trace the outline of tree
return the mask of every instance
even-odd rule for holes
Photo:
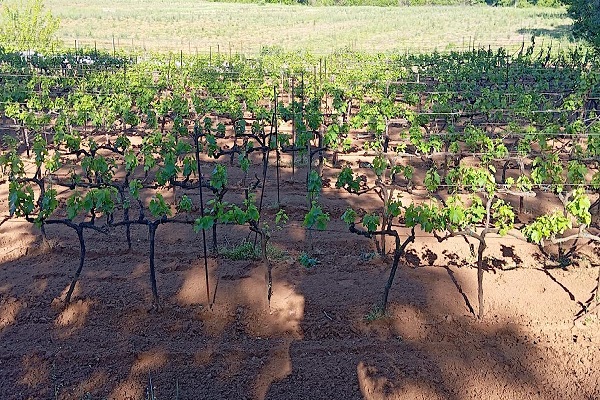
[[[573,32],[576,37],[582,38],[590,42],[595,47],[600,49],[600,0],[565,0],[565,2],[568,6],[568,14],[574,21],[573,28]]]
[[[19,50],[23,50],[34,49],[38,50],[50,47],[55,40],[55,35],[59,26],[59,20],[46,10],[44,5],[43,0],[10,0],[2,2],[0,17],[0,44],[12,48]]]

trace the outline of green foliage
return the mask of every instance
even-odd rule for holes
[[[227,174],[227,170],[226,166],[221,164],[217,164],[214,168],[211,175],[210,181],[210,185],[218,191],[223,190],[227,186],[228,180]]]
[[[380,223],[380,219],[379,215],[375,214],[365,214],[363,217],[362,221],[362,225],[366,228],[368,232],[375,232],[377,229]]]
[[[399,217],[402,211],[402,204],[400,200],[390,200],[385,206],[385,214],[386,216],[394,218]]]
[[[486,164],[495,159],[502,159],[508,155],[508,150],[502,141],[502,139],[491,139],[483,129],[470,125],[465,128],[465,143],[470,151],[483,153],[481,158],[483,163]]]
[[[522,231],[525,237],[530,241],[534,243],[543,245],[543,241],[546,239],[553,238],[557,235],[561,234],[572,227],[572,223],[570,219],[566,217],[560,212],[557,211],[549,215],[544,215],[537,218],[531,223],[525,226]]]
[[[600,49],[600,0],[563,0],[568,6],[567,10],[570,17],[574,20],[573,27],[573,32],[576,37],[582,38],[590,42],[595,47]]]
[[[241,168],[242,172],[247,173],[249,169],[250,165],[250,161],[247,154],[245,153],[243,153],[238,156],[240,166],[240,170]]]
[[[189,156],[188,156],[183,159],[183,170],[182,172],[185,178],[189,178],[192,174],[196,174],[197,172],[197,165],[196,161],[193,157]]]
[[[522,175],[517,179],[516,183],[517,189],[524,192],[531,191],[533,187],[533,184],[530,178],[524,175]]]
[[[414,167],[407,165],[402,168],[402,173],[405,179],[410,180],[408,181],[412,180],[414,173]]]
[[[596,92],[599,84],[582,65],[595,65],[595,55],[578,56],[574,53],[560,57],[525,54],[512,57],[505,51],[474,51],[427,55],[390,55],[373,57],[362,54],[336,54],[327,57],[328,76],[323,88],[308,74],[302,86],[296,85],[291,105],[281,110],[283,119],[292,118],[297,124],[298,144],[315,138],[314,128],[324,132],[326,145],[337,149],[351,143],[348,119],[375,134],[371,147],[380,150],[389,138],[388,154],[377,153],[369,167],[377,178],[370,181],[371,173],[345,166],[340,172],[335,186],[355,195],[370,192],[379,196],[379,206],[364,201],[369,213],[347,209],[341,218],[355,232],[364,236],[405,234],[405,230],[391,231],[400,226],[445,234],[440,240],[456,235],[473,235],[485,240],[484,225],[505,236],[514,225],[515,213],[508,201],[516,201],[510,189],[556,191],[565,203],[562,218],[559,214],[540,219],[524,230],[537,244],[577,223],[582,230],[591,223],[590,200],[583,190],[565,194],[563,187],[600,188],[596,157],[600,154],[599,127],[594,125],[597,112],[582,109]],[[206,118],[195,129],[202,158],[230,155],[232,164],[238,159],[245,177],[257,167],[250,164],[249,154],[267,139],[268,113],[252,102],[266,105],[280,71],[289,71],[291,80],[282,83],[284,92],[315,58],[282,54],[281,59],[238,60],[234,57],[225,64],[199,56],[184,61],[178,70],[159,63],[131,65],[114,73],[109,66],[81,68],[74,63],[74,72],[54,76],[36,72],[15,80],[7,73],[0,89],[2,111],[20,125],[19,139],[7,138],[0,152],[0,167],[8,180],[10,214],[41,222],[53,213],[95,224],[97,214],[111,214],[120,200],[125,209],[142,194],[151,199],[149,209],[141,206],[140,217],[120,224],[143,223],[144,211],[159,223],[174,210],[189,214],[194,207],[189,197],[198,187],[197,165],[186,129],[189,97]],[[218,224],[245,224],[269,237],[269,225],[258,224],[259,214],[254,195],[238,205],[223,201],[228,182],[228,171],[223,160],[215,161],[210,180],[213,197],[204,204],[207,215],[194,221],[194,231],[213,228]],[[325,229],[330,217],[315,200],[322,193],[322,176],[311,170],[307,180],[310,209],[302,222],[307,229]],[[117,136],[110,121],[144,119],[149,108],[161,114],[161,122],[169,122],[160,131],[149,128],[132,143],[124,134]],[[447,186],[450,198],[441,193],[421,204],[409,183],[404,189],[398,180],[422,179],[412,166],[429,168],[423,183],[432,194]],[[15,53],[5,53],[0,67],[20,77],[32,68]],[[236,145],[224,139],[224,125],[213,122],[239,113],[242,108],[251,124],[235,119]],[[179,202],[169,205],[158,192],[167,184],[177,187]],[[387,130],[390,118],[409,121],[409,131]],[[289,216],[281,209],[274,217],[276,228],[287,222]],[[471,119],[455,115],[457,110],[484,114],[484,118]],[[77,126],[93,122],[107,137]],[[520,160],[508,159],[506,143],[519,152]],[[559,83],[569,96],[551,96]],[[66,199],[60,211],[54,184]],[[43,115],[57,115],[53,124],[43,121]],[[409,192],[407,207],[400,202],[400,195]],[[297,99],[314,93],[314,98],[302,104]],[[290,141],[290,134],[280,134],[280,144]],[[256,84],[265,86],[265,94],[251,87]],[[496,182],[501,174],[507,180],[500,186]],[[498,189],[507,202],[496,199]],[[505,170],[498,174],[494,166],[503,166]],[[25,158],[25,140],[30,154]],[[33,162],[38,168],[23,168]],[[189,223],[188,218],[171,222]],[[504,131],[489,127],[506,126]]]
[[[314,267],[318,264],[318,259],[312,257],[308,254],[306,252],[302,252],[298,257],[298,261],[304,268],[309,269],[310,269]]]
[[[587,173],[587,167],[582,163],[576,160],[572,160],[568,162],[567,171],[567,182],[574,184],[581,184],[585,183],[585,177]]]
[[[130,173],[137,167],[138,163],[138,159],[136,155],[133,151],[131,151],[126,153],[124,157],[125,167],[126,171]]]
[[[312,201],[318,198],[321,192],[322,188],[322,181],[320,176],[317,171],[311,170],[308,176],[307,185],[308,194],[308,198]]]
[[[484,0],[488,5],[506,7],[529,7],[533,6],[546,7],[558,7],[562,5],[562,0]]]
[[[489,169],[472,167],[461,165],[449,171],[446,177],[446,183],[451,187],[450,191],[454,192],[465,189],[474,192],[484,191],[491,195],[496,191],[496,186],[495,179],[492,172],[496,171],[492,165],[488,165]]]
[[[511,206],[505,202],[501,200],[497,200],[492,206],[492,218],[495,226],[499,229],[498,231],[499,235],[504,236],[514,227],[515,213]]]
[[[414,124],[409,128],[410,141],[412,145],[414,145],[418,153],[430,154],[434,151],[440,151],[443,146],[442,140],[438,137],[433,137],[425,138],[424,134],[420,126]]]
[[[308,128],[313,131],[315,131],[319,128],[323,121],[323,116],[320,109],[321,107],[321,99],[317,98],[313,98],[308,100],[307,104],[305,106],[305,116]]]
[[[445,211],[445,215],[447,220],[447,224],[453,229],[459,229],[465,226],[469,222],[466,217],[467,211],[459,197],[452,197],[447,201],[448,205]]]
[[[533,242],[539,244],[543,244],[543,239],[553,238],[557,235],[564,233],[565,230],[572,228],[572,219],[557,211],[552,214],[539,217],[532,223],[526,226],[523,230],[524,235]],[[565,209],[575,220],[580,225],[585,226],[589,226],[591,222],[591,214],[589,210],[591,202],[583,189],[580,188],[573,191],[568,197],[573,197],[572,200],[565,204]]]
[[[566,204],[565,208],[571,215],[575,217],[578,223],[588,226],[591,224],[591,214],[589,211],[591,204],[590,198],[586,195],[583,189],[578,189],[573,192],[573,199]]]
[[[317,202],[313,202],[311,208],[304,218],[303,225],[306,228],[311,229],[315,228],[318,230],[325,230],[330,219],[329,215],[326,213],[324,213],[321,207]]]
[[[6,153],[0,155],[0,171],[10,179],[21,176],[25,173],[24,165],[21,158],[17,152],[14,148],[10,148]]]
[[[356,211],[351,208],[349,208],[342,214],[341,219],[348,225],[354,224],[357,217],[357,215]]]
[[[219,252],[222,256],[231,260],[237,261],[242,260],[255,260],[260,258],[260,249],[251,242],[245,239],[243,242],[236,246],[229,248],[228,247],[222,248]]]
[[[0,28],[0,42],[13,48],[20,50],[26,50],[31,49],[42,50],[49,49],[56,40],[55,35],[59,27],[59,20],[51,15],[45,8],[43,0],[5,0],[1,3]]]
[[[183,195],[181,198],[177,208],[179,212],[191,212],[192,207],[193,205],[192,201],[187,195]]]
[[[289,218],[287,214],[284,209],[281,209],[276,213],[275,218],[275,223],[278,228],[282,227],[284,225],[288,223]]]
[[[59,152],[55,151],[52,156],[46,158],[44,162],[45,167],[49,173],[53,173],[59,170],[62,166],[61,160],[60,157],[61,156]]]
[[[168,182],[176,178],[178,173],[181,171],[179,166],[177,164],[177,157],[174,153],[168,152],[164,157],[163,166],[158,169],[156,176],[156,181],[160,186],[164,186]]]
[[[334,123],[334,124],[329,125],[324,135],[324,144],[327,148],[338,149],[341,147],[341,151],[348,151],[351,144],[351,139],[348,143],[348,139],[347,135],[349,130],[349,125],[345,124],[338,124]]]
[[[424,184],[428,191],[432,192],[436,191],[439,186],[441,183],[441,178],[435,167],[431,167],[426,173],[424,180]]]
[[[373,170],[378,178],[380,179],[387,168],[388,167],[388,163],[384,156],[383,155],[379,155],[374,158],[372,165]]]
[[[558,155],[554,153],[550,153],[542,156],[537,156],[532,163],[533,169],[532,167],[531,177],[532,181],[537,184],[554,184],[554,190],[558,192],[562,191],[562,184],[561,186],[562,179],[563,167],[559,159]]]
[[[383,308],[379,305],[375,305],[364,317],[367,322],[373,322],[381,319],[385,317],[385,313]]]
[[[360,191],[361,180],[359,176],[355,177],[352,169],[348,167],[344,167],[338,176],[336,184],[336,188],[342,188],[346,190],[351,193],[356,193]]]
[[[231,247],[225,247],[220,249],[219,252],[220,255],[228,259],[236,261],[243,260],[254,260],[260,258],[260,250],[258,246],[254,246],[254,244],[248,240],[244,240],[238,245]]]
[[[445,207],[441,207],[436,203],[425,203],[418,205],[412,204],[405,208],[405,223],[407,227],[411,227],[420,226],[423,231],[430,233],[436,231],[450,230],[455,232],[463,230],[467,228],[472,229],[484,222],[487,216],[486,209],[480,197],[476,195],[472,195],[469,202],[464,202],[458,195],[448,197]],[[506,235],[514,226],[515,213],[511,206],[507,203],[501,200],[497,200],[491,205],[490,215],[491,225],[497,229],[500,235]]]
[[[129,191],[131,195],[134,199],[139,200],[139,192],[143,187],[141,181],[137,179],[134,179],[130,181],[129,186]]]
[[[261,258],[261,251],[260,246],[256,246],[250,241],[244,240],[236,246],[224,247],[219,249],[219,254],[223,257],[234,261],[245,260],[257,260]],[[284,259],[289,257],[286,252],[268,243],[267,246],[267,257],[270,259]]]
[[[467,207],[459,196],[451,196],[447,201],[447,205],[443,211],[443,224],[446,229],[461,230],[469,226],[477,225],[483,221],[486,215],[486,211],[481,199],[477,196],[471,196],[471,204]]]
[[[207,134],[205,137],[205,141],[204,146],[205,144],[207,154],[211,157],[216,157],[220,149],[217,143],[217,141],[216,137],[212,134]]]
[[[197,233],[204,229],[210,229],[215,223],[232,224],[242,225],[258,221],[260,217],[259,211],[255,204],[255,196],[249,196],[249,198],[244,201],[243,208],[236,205],[214,199],[210,200],[206,205],[212,208],[206,210],[212,215],[207,215],[203,217],[196,219],[194,225],[194,231]]]
[[[107,183],[111,181],[116,167],[114,159],[101,156],[85,156],[81,162],[81,166],[86,176],[90,179],[94,178],[95,181],[99,183]]]
[[[255,204],[255,197],[250,195],[248,199],[244,201],[244,205],[246,209],[246,217],[247,221],[244,222],[252,221],[257,222],[260,218],[260,214],[258,209],[256,205]]]
[[[161,218],[171,216],[172,214],[171,210],[169,206],[165,201],[161,193],[156,193],[155,197],[150,200],[149,207],[150,212],[154,218]]]
[[[115,210],[117,190],[113,187],[106,187],[104,188],[94,188],[89,190],[84,197],[82,201],[82,208],[87,212],[99,213],[104,214],[110,214]]]
[[[37,134],[34,139],[33,144],[33,151],[35,156],[34,161],[37,167],[41,166],[45,158],[48,154],[47,145],[46,141],[41,134]]]
[[[44,195],[41,200],[39,204],[40,207],[40,211],[37,218],[38,222],[40,222],[45,219],[49,217],[58,207],[59,203],[56,197],[58,192],[54,189],[49,189],[44,192]]]
[[[33,189],[29,186],[12,180],[9,184],[9,212],[11,216],[22,217],[31,215],[35,209],[34,200],[34,194]]]
[[[77,217],[79,213],[83,210],[82,198],[80,197],[79,193],[76,192],[67,198],[66,205],[67,219],[72,220]]]
[[[210,215],[209,216],[205,216],[200,218],[197,218],[194,223],[193,228],[194,232],[197,233],[203,230],[206,230],[211,229],[215,222],[215,217]]]
[[[415,227],[420,225],[422,230],[428,233],[438,230],[444,229],[445,225],[444,224],[442,212],[437,204],[425,204],[417,205],[411,204],[406,208],[405,215],[405,222],[407,227]]]
[[[131,141],[130,140],[127,136],[123,135],[119,135],[116,140],[114,144],[115,148],[119,149],[124,152],[125,150],[129,149],[131,145]]]
[[[404,167],[399,165],[396,165],[391,168],[391,177],[393,181],[395,177],[395,176],[401,173],[409,180],[411,179],[414,173],[414,168],[410,166],[408,166]],[[408,178],[407,176],[408,173]]]
[[[78,132],[74,132],[72,133],[58,134],[54,136],[54,143],[59,144],[65,143],[64,144],[68,151],[76,151],[81,149],[81,134]]]

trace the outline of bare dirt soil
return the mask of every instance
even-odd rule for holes
[[[291,218],[289,225],[273,234],[272,244],[286,253],[273,260],[274,286],[270,309],[267,303],[265,269],[259,260],[234,261],[220,257],[209,258],[212,309],[207,304],[201,238],[187,226],[165,225],[158,228],[156,257],[162,311],[150,312],[151,294],[148,273],[148,240],[145,228],[133,228],[133,250],[128,253],[123,231],[116,229],[107,235],[86,232],[88,252],[85,267],[71,304],[65,308],[61,303],[78,263],[79,250],[76,236],[68,229],[47,227],[52,250],[41,247],[40,231],[20,219],[6,220],[0,227],[0,399],[144,399],[152,385],[156,399],[599,399],[600,393],[600,332],[595,310],[581,315],[596,286],[597,249],[584,245],[579,248],[577,262],[565,268],[548,268],[535,247],[514,238],[492,238],[484,284],[487,311],[483,320],[477,321],[476,268],[467,243],[459,238],[441,243],[422,231],[402,261],[392,289],[387,317],[371,320],[368,315],[381,298],[391,263],[374,255],[375,246],[371,240],[351,234],[338,218],[348,205],[371,211],[377,205],[375,198],[351,196],[326,187],[321,200],[333,219],[326,232],[313,232],[313,253],[320,262],[310,270],[298,264],[298,255],[311,247],[301,221],[307,209],[303,171],[297,171],[294,180],[286,167],[281,200]],[[219,233],[220,246],[234,246],[249,234],[246,227],[221,227]],[[269,180],[266,207],[274,215],[274,180]],[[7,184],[0,186],[2,217],[7,215]],[[544,207],[538,199],[525,207]]]

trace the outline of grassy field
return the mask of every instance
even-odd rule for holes
[[[78,0],[47,0],[46,4],[55,15],[61,18],[60,38],[73,47],[76,39],[81,44],[111,49],[114,37],[116,47],[124,49],[196,52],[239,52],[250,55],[259,52],[262,46],[279,46],[287,51],[304,50],[319,54],[348,49],[372,52],[405,51],[415,52],[444,51],[469,48],[474,42],[476,46],[518,47],[524,39],[527,43],[534,33],[537,37],[537,43],[552,44],[555,48],[573,45],[570,30],[571,21],[563,9],[529,8],[498,8],[483,6],[434,6],[412,7],[318,7],[217,3],[192,0]]]

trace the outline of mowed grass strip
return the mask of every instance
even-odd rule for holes
[[[205,2],[190,0],[78,0],[47,0],[47,7],[62,20],[59,36],[68,45],[74,45],[76,38],[81,45],[112,48],[113,38],[117,47],[126,50],[206,52],[257,54],[263,46],[278,46],[287,51],[308,51],[315,54],[326,54],[347,49],[370,52],[424,52],[468,49],[474,42],[476,47],[501,47],[518,48],[524,40],[528,44],[533,34],[538,44],[553,44],[553,48],[573,46],[570,30],[571,22],[563,8],[510,8],[478,6],[360,7],[316,7]]]

